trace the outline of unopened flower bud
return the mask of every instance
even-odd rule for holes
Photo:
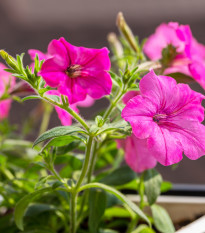
[[[120,68],[123,68],[125,64],[123,63],[126,63],[122,60],[123,56],[123,48],[115,33],[109,33],[107,37],[108,41],[110,45],[114,55],[116,56],[118,64]]]
[[[135,52],[138,52],[139,49],[138,48],[137,43],[133,34],[130,28],[127,24],[122,13],[123,12],[119,12],[117,16],[117,20],[116,23],[120,31],[127,41],[131,47]]]
[[[5,51],[4,50],[0,50],[0,54],[1,56],[9,66],[15,70],[19,69],[18,68],[17,62],[16,59],[15,59]]]
[[[102,116],[98,115],[99,116],[96,116],[95,120],[96,124],[98,127],[102,127],[104,124],[104,120]]]

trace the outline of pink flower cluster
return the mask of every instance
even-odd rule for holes
[[[147,169],[152,168],[156,165],[157,161],[163,165],[168,166],[179,162],[182,158],[183,151],[188,158],[193,160],[197,159],[203,155],[205,155],[205,126],[200,123],[204,120],[204,109],[201,105],[201,101],[205,98],[202,94],[192,91],[188,85],[184,84],[177,84],[173,78],[166,76],[158,76],[152,71],[143,77],[139,84],[140,94],[136,93],[137,95],[129,100],[122,112],[122,117],[131,124],[134,133],[124,141],[120,141],[120,145],[125,148],[126,153],[125,158],[130,167],[137,172],[141,172]]]
[[[82,47],[78,47],[74,46],[67,42],[63,37],[58,40],[52,40],[48,47],[48,54],[50,58],[46,59],[41,69],[40,74],[49,86],[53,87],[58,89],[59,93],[68,96],[69,101],[70,105],[86,99],[87,95],[95,99],[99,99],[105,95],[109,95],[111,91],[112,85],[112,81],[109,73],[108,72],[110,68],[110,60],[108,54],[109,52],[107,48],[97,49],[91,49]]]
[[[7,68],[7,67],[1,63],[0,64],[0,98],[5,93],[7,85],[9,87],[8,91],[9,91],[14,87],[15,83],[15,78],[7,72],[3,70]],[[12,99],[8,99],[0,101],[0,121],[8,116],[11,104]]]
[[[164,74],[169,74],[178,72],[190,76],[194,79],[205,89],[205,46],[197,42],[197,41],[193,36],[189,25],[180,25],[175,22],[171,22],[167,24],[164,23],[157,27],[155,33],[149,37],[144,46],[144,51],[147,56],[152,60],[157,60],[162,58],[162,50],[169,45],[171,45],[176,48],[177,55],[173,60],[168,68],[164,72]]]

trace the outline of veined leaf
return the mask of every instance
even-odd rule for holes
[[[89,227],[89,232],[93,233],[97,233],[98,231],[99,224],[102,217],[106,208],[106,193],[101,189],[91,189],[89,195],[89,219],[88,223]]]
[[[145,195],[146,194],[149,204],[150,205],[154,204],[156,201],[158,196],[160,195],[161,189],[162,178],[160,174],[154,169],[149,169],[151,170],[147,170],[144,175]]]
[[[106,190],[108,192],[113,194],[114,195],[126,205],[130,208],[143,219],[150,225],[150,222],[146,215],[141,211],[139,207],[127,198],[121,193],[115,189],[111,187],[101,183],[90,183],[85,185],[80,188],[80,191],[91,188],[100,188]]]
[[[162,207],[158,205],[155,204],[151,206],[152,213],[154,221],[154,225],[156,226],[157,230],[158,230],[163,233],[174,233],[175,231],[175,229],[171,220],[166,210]]]
[[[85,131],[83,131],[80,127],[74,126],[58,126],[60,127],[56,127],[49,130],[45,132],[36,139],[33,145],[33,147],[39,143],[46,140],[56,137],[68,135],[75,133],[85,133]]]
[[[123,185],[127,183],[128,183],[133,180],[137,177],[135,172],[132,170],[127,166],[123,166],[115,170],[103,178],[100,182],[101,182],[108,185],[116,186]]]
[[[43,100],[43,98],[37,95],[32,95],[30,96],[25,97],[22,99],[22,103],[23,102],[27,100],[34,99],[39,99]]]
[[[26,210],[29,204],[30,203],[36,198],[44,193],[48,192],[53,191],[53,189],[49,187],[48,187],[36,191],[25,196],[18,202],[15,209],[14,216],[15,222],[17,226],[20,230],[24,230],[23,223],[23,218]]]

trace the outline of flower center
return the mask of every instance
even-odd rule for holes
[[[158,123],[162,120],[163,120],[167,119],[167,115],[165,114],[157,114],[153,116],[153,121],[157,123]]]
[[[79,76],[80,76],[81,72],[81,66],[77,64],[75,64],[70,66],[65,70],[67,71],[65,71],[67,75],[71,78],[75,78]]]

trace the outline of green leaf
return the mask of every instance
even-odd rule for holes
[[[85,133],[85,131],[83,131],[80,127],[74,126],[58,126],[60,127],[56,127],[49,130],[44,133],[38,137],[35,141],[33,145],[33,147],[39,143],[46,140],[56,137],[67,135],[69,135],[75,133]]]
[[[161,189],[160,187],[161,191],[161,193],[166,192],[172,189],[172,183],[171,182],[163,181],[161,185]]]
[[[101,182],[107,185],[116,186],[120,185],[124,185],[124,184],[128,183],[133,180],[137,177],[135,172],[127,166],[123,166],[115,170],[111,173],[109,174],[100,181]]]
[[[121,207],[113,207],[106,209],[106,210],[104,215],[106,219],[119,218],[129,218],[130,216],[129,210],[128,212],[126,209],[125,209]]]
[[[100,135],[98,134],[104,133],[108,131],[112,131],[123,130],[128,131],[131,127],[126,121],[122,120],[112,123],[108,124],[104,124],[97,133],[96,135]]]
[[[112,79],[115,83],[117,86],[122,87],[122,78],[118,76],[118,75],[111,71],[109,71],[110,74]]]
[[[27,100],[34,99],[39,99],[43,100],[43,98],[37,95],[32,95],[30,96],[25,97],[22,99],[22,103],[23,102]]]
[[[60,97],[56,95],[43,95],[47,98],[50,99],[55,102],[60,103]]]
[[[100,228],[99,233],[117,233],[119,232],[114,230],[108,229],[101,229]]]
[[[108,192],[113,194],[114,195],[125,204],[129,206],[129,208],[130,208],[143,219],[150,225],[150,222],[146,215],[141,211],[139,207],[127,198],[121,193],[115,189],[111,187],[101,183],[89,183],[91,184],[87,184],[81,187],[80,190],[81,191],[85,189],[94,188],[100,188],[106,190]]]
[[[34,230],[30,230],[21,232],[22,233],[55,233],[53,231],[49,230],[35,229]]]
[[[148,225],[141,224],[143,225],[141,225],[138,227],[133,231],[130,233],[155,233],[155,231],[147,226]]]
[[[162,178],[160,174],[154,169],[149,169],[151,170],[147,170],[144,174],[144,177],[145,193],[146,194],[149,205],[151,205],[155,203],[157,199],[158,196],[160,195],[161,189]]]
[[[152,213],[154,221],[154,224],[157,229],[158,230],[163,233],[174,233],[175,231],[175,229],[171,220],[166,210],[162,207],[158,205],[155,204],[151,206]]]
[[[18,202],[15,208],[14,216],[15,222],[17,226],[20,230],[24,230],[23,224],[23,220],[24,214],[29,204],[30,203],[36,198],[40,195],[44,194],[42,193],[53,191],[53,189],[49,187],[48,188],[44,188],[36,191],[25,196]]]
[[[51,139],[41,150],[41,152],[46,149],[52,146],[58,147],[62,147],[67,145],[74,141],[79,140],[84,141],[82,142],[86,143],[85,137],[81,136],[83,135],[76,136],[67,135],[63,136],[60,136],[56,138]]]
[[[49,211],[53,211],[58,209],[55,206],[47,204],[38,203],[34,203],[30,205],[29,206],[25,214],[25,216],[30,216],[28,217],[36,216],[44,212]]]
[[[99,189],[91,189],[89,195],[89,219],[88,223],[89,227],[89,232],[93,233],[97,233],[98,231],[99,224],[102,217],[106,208],[106,194],[103,190]]]

